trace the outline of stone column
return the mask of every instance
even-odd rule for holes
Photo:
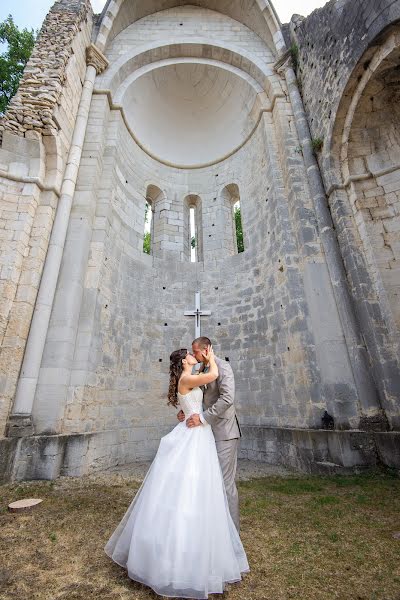
[[[335,426],[339,429],[357,428],[360,415],[358,395],[352,372],[346,344],[326,263],[315,221],[303,161],[295,150],[299,144],[296,129],[290,126],[290,121],[288,100],[276,99],[272,115],[264,114],[264,125],[268,142],[266,152],[272,173],[270,194],[274,196],[280,208],[281,227],[288,220],[287,230],[291,239],[287,239],[286,246],[289,255],[295,251],[297,260],[290,265],[290,284],[288,288],[288,296],[291,305],[290,316],[285,318],[285,324],[292,337],[290,345],[298,344],[301,348],[308,387],[303,393],[310,395],[301,414],[308,426],[321,427],[322,408],[326,408],[335,420]],[[295,383],[297,397],[300,393],[300,385]],[[303,285],[293,284],[295,276]],[[284,272],[288,272],[285,264]],[[290,250],[290,244],[295,244]]]
[[[92,43],[87,49],[87,66],[83,88],[62,185],[60,198],[57,209],[44,268],[26,347],[12,412],[9,419],[8,428],[8,435],[16,437],[33,434],[32,418],[32,410],[39,374],[42,357],[49,324],[64,247],[83,146],[96,73],[100,73],[108,66],[108,61]]]
[[[382,427],[386,428],[386,420],[381,407],[375,383],[372,376],[366,348],[363,341],[352,298],[349,290],[344,266],[333,224],[320,171],[313,149],[310,131],[301,96],[298,88],[296,76],[292,67],[290,54],[286,53],[275,66],[276,70],[284,75],[286,82],[295,119],[295,123],[304,159],[320,237],[325,254],[336,303],[342,324],[350,359],[354,379],[358,392],[359,400],[364,422],[370,418],[375,422],[377,415],[382,414]]]

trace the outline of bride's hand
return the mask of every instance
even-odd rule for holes
[[[208,361],[214,358],[214,353],[212,345],[209,345],[203,352],[202,350],[202,355],[205,360]]]

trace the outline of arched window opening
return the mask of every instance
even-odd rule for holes
[[[222,228],[223,236],[222,243],[224,251],[228,255],[232,255],[244,252],[243,230],[239,187],[235,184],[229,184],[222,190],[220,208],[222,215]]]
[[[374,68],[365,73],[365,63],[360,64],[353,74],[354,88],[351,93],[352,99],[346,118],[346,137],[338,135],[336,139],[342,139],[340,154],[340,161],[344,180],[349,176],[355,180],[349,191],[349,201],[353,207],[355,219],[361,240],[368,251],[368,261],[378,297],[385,293],[385,311],[390,309],[392,322],[400,330],[400,253],[398,229],[399,225],[400,185],[400,102],[399,59],[400,47],[390,36],[381,49],[390,52],[378,67],[378,53],[372,60]],[[394,336],[399,335],[395,328],[390,328]],[[393,42],[397,47],[393,48]]]
[[[154,185],[149,185],[146,191],[144,223],[143,252],[149,254],[156,256],[160,256],[163,249],[163,244],[165,244],[168,207],[165,194],[161,189]]]
[[[185,217],[185,258],[191,262],[198,262],[203,260],[202,226],[201,201],[198,195],[188,195],[185,199],[184,203]]]

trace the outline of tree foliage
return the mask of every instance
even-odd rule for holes
[[[234,208],[234,213],[236,233],[237,247],[238,253],[240,253],[244,251],[243,231],[242,226],[241,214],[241,210],[239,206]]]
[[[26,64],[30,56],[35,42],[36,36],[34,31],[26,29],[20,30],[15,24],[10,14],[7,19],[0,23],[0,42],[7,45],[7,50],[0,55],[0,114],[4,113],[8,104],[12,97],[17,91],[19,82]]]
[[[145,231],[143,241],[143,252],[150,255],[151,251],[151,234],[149,231]],[[145,225],[148,223],[149,219],[150,204],[146,200],[145,209]]]
[[[150,254],[151,252],[151,236],[150,232],[145,232],[144,236],[143,245],[143,252],[147,254]]]

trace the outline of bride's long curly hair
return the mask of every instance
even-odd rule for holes
[[[189,350],[185,349],[180,349],[171,353],[170,358],[170,376],[168,396],[168,405],[172,405],[176,408],[178,405],[177,390],[178,392],[178,383],[181,375],[183,371],[183,366],[182,361],[186,356]]]

